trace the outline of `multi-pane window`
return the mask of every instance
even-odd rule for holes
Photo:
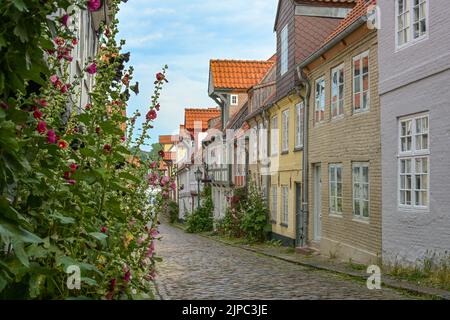
[[[283,75],[288,71],[288,25],[287,25],[282,29],[280,37],[280,48],[281,52],[280,53],[280,74]]]
[[[277,187],[276,185],[272,185],[271,188],[271,217],[272,221],[277,221],[278,207],[278,200]]]
[[[287,152],[289,149],[289,109],[286,110],[282,112],[282,152]]]
[[[324,120],[325,112],[325,78],[321,78],[315,81],[315,106],[314,121],[317,123]]]
[[[332,89],[331,96],[331,117],[335,117],[344,113],[344,65],[340,65],[332,70],[332,86],[331,91]]]
[[[304,111],[304,103],[300,103],[296,105],[295,134],[295,148],[299,148],[303,147],[303,131]]]
[[[426,209],[429,205],[429,119],[428,115],[420,115],[402,119],[399,121],[399,206],[405,208],[413,208]]]
[[[330,213],[341,214],[342,212],[343,195],[342,194],[342,164],[330,164],[329,169],[329,190],[330,194],[329,198],[330,202]]]
[[[288,223],[288,215],[289,209],[288,205],[289,201],[289,191],[288,186],[283,186],[281,187],[282,193],[282,208],[281,223],[285,224],[286,226]]]
[[[278,121],[278,116],[274,116],[271,120],[271,155],[274,156],[278,155],[278,146],[279,140]]]
[[[365,218],[369,217],[369,163],[354,163],[353,166],[353,213],[355,217]]]
[[[370,105],[369,78],[369,52],[367,51],[353,58],[353,112],[359,112],[368,110]]]
[[[231,105],[235,106],[238,105],[238,95],[231,95]]]
[[[428,15],[427,0],[396,0],[396,12],[397,18],[396,29],[397,35],[397,46],[400,47],[410,42],[424,37],[427,33],[427,25]]]

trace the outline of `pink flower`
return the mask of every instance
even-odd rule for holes
[[[154,253],[155,248],[154,243],[154,242],[153,240],[147,250],[147,257],[152,257]]]
[[[155,120],[157,118],[157,114],[155,110],[153,109],[152,109],[147,113],[146,118],[148,120]]]
[[[88,0],[88,7],[89,11],[97,11],[101,6],[101,1],[99,0]]]
[[[57,83],[59,79],[57,75],[53,75],[50,77],[50,81],[54,84],[55,84]]]
[[[95,62],[93,63],[86,68],[86,71],[90,74],[92,75],[96,73],[97,71],[97,67]]]
[[[42,121],[40,121],[37,126],[37,131],[41,134],[45,133],[47,130],[46,126],[46,122]]]
[[[34,107],[33,117],[36,119],[41,119],[42,115],[43,115],[41,111],[36,107]]]
[[[167,176],[165,176],[161,178],[160,184],[163,188],[170,180],[171,179]]]
[[[150,271],[145,277],[144,276],[145,280],[150,281],[154,280],[156,278],[156,274],[155,270]]]
[[[71,62],[73,61],[73,57],[68,55],[65,55],[63,58],[68,61]]]
[[[152,169],[156,168],[157,164],[157,162],[155,161],[150,164],[150,168]]]
[[[173,190],[177,189],[176,188],[176,184],[177,183],[173,182],[170,184],[170,188]]]
[[[52,144],[56,143],[57,139],[56,135],[54,131],[55,130],[49,130],[47,133],[47,142],[51,144]]]
[[[76,181],[72,179],[70,179],[69,181],[68,179],[68,184],[71,185],[75,185],[76,183]]]
[[[46,100],[44,99],[41,99],[37,100],[37,103],[41,105],[41,107],[47,107],[47,105],[48,105]]]
[[[67,14],[65,14],[61,17],[60,21],[66,28],[68,25],[69,19],[69,15]]]
[[[143,243],[146,239],[146,237],[144,236],[140,237],[137,239],[137,244],[139,244],[139,245]]]
[[[129,269],[125,274],[124,277],[124,281],[127,282],[129,281],[131,277],[131,273]]]
[[[158,238],[160,234],[158,230],[156,228],[152,228],[150,231],[150,236],[153,238],[151,239],[155,239]]]

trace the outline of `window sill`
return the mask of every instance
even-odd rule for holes
[[[419,43],[420,43],[429,39],[429,37],[428,32],[427,34],[411,41],[400,46],[396,45],[395,49],[395,53],[398,53]],[[396,41],[397,43],[397,40]]]
[[[289,224],[284,223],[280,223],[280,226],[286,228],[290,227],[287,225]]]
[[[370,107],[366,110],[357,111],[353,110],[352,115],[352,116],[356,116],[368,114],[370,111]]]
[[[430,209],[429,208],[411,207],[400,207],[402,206],[398,207],[398,211],[401,212],[411,214],[416,214],[414,213],[421,214],[428,214],[430,213]]]
[[[369,225],[370,223],[370,218],[366,218],[353,216],[352,221],[365,224]]]
[[[334,213],[330,212],[329,215],[330,217],[339,218],[343,218],[343,215],[338,213]]]
[[[331,118],[331,122],[337,121],[341,120],[345,118],[345,115],[343,114],[339,115],[338,115]]]
[[[303,151],[303,146],[299,147],[294,148],[294,152],[298,152]]]
[[[277,223],[277,221],[275,220],[271,220],[270,223],[274,225],[278,224]]]
[[[289,151],[285,151],[281,152],[281,155],[285,155],[289,154]]]

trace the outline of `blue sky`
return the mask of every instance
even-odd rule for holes
[[[152,93],[155,75],[165,63],[169,65],[168,76],[169,82],[164,88],[160,102],[161,110],[152,133],[151,142],[157,142],[159,134],[176,134],[184,118],[184,108],[191,107],[205,108],[214,106],[214,102],[207,96],[209,64],[209,59],[268,59],[275,51],[275,35],[273,31],[277,0],[130,0],[126,3],[122,3],[118,17],[120,21],[119,26],[119,37],[128,41],[123,50],[131,52],[131,63],[135,68],[134,80],[140,82],[140,95],[130,98],[128,114],[139,108],[145,116]]]

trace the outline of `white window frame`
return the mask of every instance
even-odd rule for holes
[[[239,96],[235,94],[231,94],[233,95],[230,95],[230,105],[233,106],[237,106],[239,103]],[[236,99],[235,100],[235,101],[232,100]]]
[[[353,217],[354,219],[369,220],[371,214],[370,210],[371,198],[370,194],[371,190],[370,185],[370,167],[369,162],[353,162],[352,165],[352,197]],[[355,193],[356,195],[356,190],[355,185],[357,182],[359,185],[359,195],[361,195],[357,198],[359,201],[359,209],[360,207],[359,213],[356,212],[355,203],[356,198]],[[360,181],[355,181],[354,168],[358,167],[360,171]],[[365,185],[367,185],[367,200],[364,198],[362,197],[363,187]],[[364,216],[362,204],[367,201],[367,213],[367,217]],[[365,182],[363,178],[363,168],[367,168],[367,182]]]
[[[399,0],[395,0],[395,47],[397,51],[407,47],[409,47],[421,41],[428,39],[429,35],[429,0],[419,0],[419,14],[420,16],[420,4],[425,3],[425,9],[426,11],[425,16],[421,20],[419,16],[419,21],[415,21],[414,16],[414,8],[418,6],[414,6],[414,0],[403,0],[403,3],[406,9],[403,15],[409,16],[409,24],[404,26],[403,30],[407,30],[408,34],[408,40],[400,45],[399,42],[399,18],[400,14],[399,9]],[[425,19],[425,26],[426,30],[424,34],[420,35],[416,38],[414,38],[414,23],[420,23],[420,21]]]
[[[272,185],[271,188],[271,218],[273,222],[276,222],[278,217],[278,189],[277,185]]]
[[[282,76],[287,73],[288,69],[289,48],[289,37],[288,24],[286,24],[281,31],[280,36],[280,75]]]
[[[305,111],[303,102],[301,102],[296,105],[296,111],[295,132],[295,149],[299,149],[303,148],[303,129],[304,113]]]
[[[400,118],[398,124],[398,179],[397,183],[398,199],[398,208],[404,210],[423,211],[428,212],[430,207],[430,176],[430,121],[428,113],[421,113]],[[416,205],[416,192],[426,192],[427,201],[426,205]],[[427,180],[427,189],[416,189],[416,180],[420,174],[422,180],[423,176],[425,176]],[[416,161],[426,159],[427,163],[426,173],[422,172],[416,172]],[[402,134],[402,125],[407,122],[411,122],[411,135],[406,136]],[[417,132],[417,122],[426,119],[427,126],[426,131]],[[408,150],[402,150],[402,140],[406,137],[410,137],[411,148]],[[410,160],[411,172],[402,173],[402,161],[407,161]],[[427,148],[418,149],[417,147],[418,137],[421,136],[421,143],[422,145],[424,136],[426,134]],[[402,204],[402,191],[405,192],[410,191],[410,205],[406,204],[406,193],[405,196],[405,202]],[[406,179],[405,182],[405,188],[402,188],[402,178],[407,176],[411,177],[410,188],[406,188]]]
[[[278,119],[278,115],[276,115],[271,118],[271,142],[270,140],[271,146],[271,156],[277,156],[279,151],[279,138]],[[275,124],[276,126],[273,125]]]
[[[343,171],[343,165],[339,163],[329,164],[329,210],[330,214],[342,215],[343,209],[343,175],[342,177]],[[342,195],[338,196],[338,187],[339,183],[341,186],[341,194]],[[339,198],[341,201],[341,207],[339,212],[338,208],[338,202]],[[340,180],[338,180],[338,176],[337,171],[340,170]],[[332,196],[332,191],[334,188],[334,196]],[[333,211],[333,204],[336,209]],[[333,173],[331,172],[334,168]],[[334,181],[334,186],[333,184]]]
[[[315,87],[314,91],[315,93],[314,100],[315,98],[314,119],[314,123],[319,123],[324,121],[325,119],[326,98],[325,92],[326,88],[326,84],[325,77],[320,77],[322,78],[318,78],[315,82]],[[317,88],[317,87],[320,82],[323,82],[323,90],[320,95],[318,95]],[[321,119],[320,114],[321,116],[321,111],[323,111],[323,119]],[[316,117],[317,111],[319,114],[319,119],[317,119],[317,115]]]
[[[330,107],[331,113],[331,118],[336,118],[343,115],[344,113],[344,109],[345,103],[344,99],[345,95],[345,73],[344,64],[341,64],[331,70],[331,100]],[[342,84],[339,80],[339,72],[342,71],[343,75]],[[334,75],[337,74],[337,85],[335,85],[334,80]],[[333,101],[334,96],[338,97],[337,98],[337,102],[335,104]],[[342,97],[339,89],[341,85],[343,87],[342,92]],[[333,115],[333,111],[336,107],[337,112],[336,115]],[[340,103],[342,103],[342,112],[340,112]]]
[[[281,224],[285,225],[286,226],[288,225],[289,213],[289,188],[287,185],[283,185],[281,186],[282,200],[282,205],[281,220]]]
[[[370,95],[371,94],[370,87],[371,82],[370,81],[370,75],[371,71],[370,66],[370,51],[368,50],[352,58],[352,109],[354,114],[359,113],[370,111],[370,106],[371,102]],[[356,82],[355,75],[355,68],[354,64],[358,59],[360,63],[360,73],[359,77],[360,87],[360,92],[359,92],[361,96],[360,101],[360,107],[357,111],[355,108],[356,94],[355,86]],[[364,76],[363,69],[364,71],[363,62],[367,56],[368,62],[368,67],[367,74],[368,78],[367,99],[367,104],[366,108],[363,108],[364,84]]]
[[[287,109],[282,112],[282,153],[290,152],[289,151],[289,109]]]

